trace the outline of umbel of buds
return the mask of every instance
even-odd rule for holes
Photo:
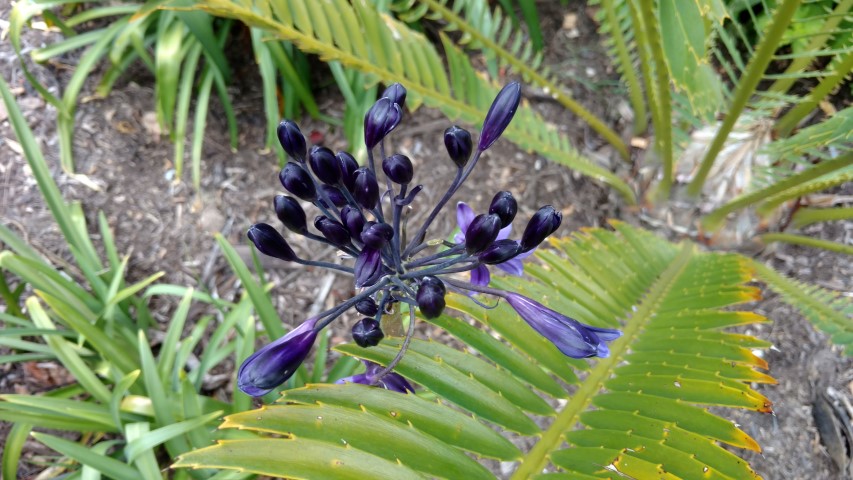
[[[367,166],[361,167],[348,152],[334,152],[322,146],[307,147],[305,139],[295,121],[283,120],[277,132],[283,149],[291,159],[278,174],[281,184],[289,194],[274,197],[274,212],[286,230],[340,250],[344,263],[300,259],[277,229],[261,222],[248,229],[248,237],[261,253],[286,261],[331,269],[352,276],[357,295],[307,320],[288,334],[257,351],[245,361],[238,371],[238,387],[248,395],[261,396],[285,382],[306,358],[319,332],[348,310],[354,309],[363,316],[352,328],[353,340],[364,349],[377,345],[385,337],[379,321],[395,304],[408,303],[410,318],[407,337],[396,357],[385,366],[365,361],[365,372],[343,379],[338,383],[361,383],[404,393],[415,391],[405,378],[392,371],[402,358],[414,330],[416,309],[428,320],[444,314],[447,291],[466,294],[481,293],[505,299],[536,332],[551,341],[565,355],[576,358],[609,355],[606,343],[620,336],[620,331],[586,325],[518,294],[489,287],[489,265],[515,275],[522,274],[521,260],[561,226],[561,213],[548,204],[539,209],[526,225],[520,239],[510,238],[519,205],[508,190],[496,193],[487,212],[477,213],[460,201],[456,216],[461,230],[452,241],[427,239],[430,226],[470,174],[484,152],[489,149],[509,125],[520,103],[520,84],[511,82],[498,93],[487,115],[475,150],[470,132],[454,125],[444,132],[443,140],[450,160],[458,169],[446,192],[430,210],[424,222],[412,233],[401,217],[423,187],[412,183],[416,176],[412,160],[399,153],[386,154],[386,138],[399,125],[407,92],[401,84],[390,85],[365,115],[364,138],[368,153]],[[310,229],[301,201],[312,203],[320,213],[311,223],[316,233]],[[470,271],[471,282],[461,281],[456,275]],[[380,156],[377,170],[376,147]]]

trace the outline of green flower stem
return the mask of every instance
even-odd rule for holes
[[[728,213],[764,200],[769,197],[801,185],[809,181],[828,173],[853,164],[853,151],[838,158],[822,162],[811,168],[774,184],[768,187],[737,198],[707,215],[702,221],[702,225],[705,229],[713,231],[719,228]]]
[[[564,441],[563,434],[578,422],[581,413],[588,407],[594,396],[598,395],[616,367],[623,360],[623,356],[652,319],[669,293],[678,278],[689,264],[694,251],[691,244],[685,242],[678,255],[662,274],[639,306],[637,311],[631,314],[632,321],[627,323],[622,336],[611,344],[611,356],[599,360],[579,388],[572,396],[570,401],[557,416],[549,428],[542,435],[539,441],[523,459],[518,469],[512,476],[511,480],[526,480],[541,472],[548,460],[548,454],[560,446]]]
[[[538,85],[552,95],[554,99],[585,121],[609,143],[616,148],[622,157],[628,162],[629,154],[626,146],[617,133],[608,127],[598,118],[570,97],[560,86],[544,77],[516,56],[505,50],[491,39],[485,36],[479,31],[440,2],[435,0],[421,0],[431,10],[437,13],[449,23],[457,27],[463,34],[467,34],[476,42],[481,44],[484,48],[494,52],[524,78]]]
[[[726,111],[726,116],[716,134],[700,166],[699,170],[687,189],[689,194],[695,196],[699,194],[718,154],[722,149],[734,126],[755,90],[782,39],[785,31],[802,0],[785,0],[777,8],[767,32],[750,61],[737,87],[731,104]]]
[[[777,122],[776,129],[781,136],[788,136],[804,117],[810,113],[818,104],[822,100],[840,84],[850,73],[853,68],[853,52],[852,52],[834,62],[833,72],[823,78],[819,84],[813,89],[807,98],[793,108]]]
[[[613,0],[602,0],[601,5],[604,10],[607,22],[610,24],[610,36],[613,41],[618,60],[622,70],[621,74],[628,87],[629,97],[634,113],[634,134],[640,134],[647,129],[647,115],[642,86],[633,66],[625,39],[622,33],[616,13]]]
[[[670,85],[668,75],[668,69],[661,42],[661,36],[658,23],[658,18],[654,9],[654,2],[650,0],[641,0],[639,3],[641,16],[646,23],[644,31],[655,68],[655,80],[657,87],[658,100],[656,104],[659,123],[655,125],[655,137],[659,152],[662,156],[663,170],[663,175],[658,192],[662,198],[668,197],[672,183],[673,173],[673,154]]]
[[[826,20],[821,27],[821,31],[826,33],[815,35],[804,51],[816,54],[821,49],[832,36],[831,32],[835,30],[848,13],[853,7],[853,0],[843,0],[837,4],[836,8],[829,14]],[[794,74],[804,71],[812,64],[815,59],[815,55],[803,55],[794,59],[784,73],[785,78],[781,78],[776,81],[768,88],[768,92],[784,93],[788,91],[793,84],[798,79]]]
[[[826,240],[818,239],[802,235],[783,233],[768,233],[757,237],[765,244],[773,242],[782,242],[791,244],[823,249],[845,254],[849,255],[853,255],[853,246]]]
[[[792,227],[799,228],[819,222],[841,220],[846,220],[853,219],[853,207],[845,208],[801,208],[796,211],[792,218]]]

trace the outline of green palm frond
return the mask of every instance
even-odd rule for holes
[[[350,3],[343,0],[334,0],[324,3],[289,1],[244,0],[240,2],[220,0],[203,0],[191,7],[219,16],[237,19],[253,27],[259,28],[280,39],[289,41],[304,52],[316,54],[326,61],[336,61],[347,67],[369,75],[374,82],[399,82],[405,84],[414,109],[422,103],[438,109],[452,119],[475,124],[481,122],[497,90],[493,84],[474,71],[467,56],[444,38],[449,73],[445,73],[441,59],[432,44],[422,35],[409,29],[406,25],[375,11],[372,6],[363,0]],[[520,107],[513,123],[503,135],[525,149],[536,151],[546,157],[614,187],[631,203],[635,196],[628,185],[612,173],[584,157],[571,147],[568,137],[546,122],[527,105]]]
[[[757,261],[753,261],[753,266],[758,280],[765,283],[787,303],[798,310],[801,314],[819,329],[828,335],[833,343],[844,347],[846,355],[853,355],[853,301],[840,293],[815,285],[807,284],[787,277]]]
[[[369,470],[369,478],[495,478],[475,460],[488,457],[518,464],[512,478],[757,478],[745,462],[720,444],[759,451],[757,443],[731,422],[706,410],[710,406],[771,412],[770,401],[749,385],[776,382],[762,371],[768,365],[751,351],[771,346],[753,337],[723,331],[728,327],[767,321],[756,313],[727,310],[728,306],[757,299],[760,291],[745,284],[753,278],[753,263],[740,255],[701,252],[694,244],[674,245],[638,229],[614,221],[614,231],[593,228],[551,243],[556,251],[539,251],[540,265],[529,265],[529,272],[540,281],[498,279],[497,286],[509,286],[583,322],[602,327],[623,326],[623,336],[611,344],[611,357],[591,362],[568,359],[503,303],[486,310],[466,296],[448,296],[448,307],[469,317],[471,322],[445,315],[428,321],[452,334],[464,347],[454,347],[433,341],[415,340],[395,371],[422,386],[425,391],[412,396],[356,385],[312,385],[285,392],[280,402],[227,418],[222,427],[241,430],[246,439],[226,441],[182,456],[175,467],[215,467],[287,477],[358,478]],[[340,352],[387,365],[399,350],[400,339],[388,338],[378,346],[366,349],[348,344],[335,347]],[[534,445],[522,453],[508,439]],[[306,450],[310,455],[277,454]]]
[[[487,62],[491,60],[499,66],[508,68],[520,75],[524,81],[541,88],[561,104],[586,122],[607,141],[616,148],[624,158],[628,159],[628,150],[619,135],[575,100],[569,92],[553,74],[546,67],[542,67],[542,52],[534,52],[531,42],[526,39],[524,34],[513,27],[511,18],[505,17],[497,7],[492,14],[489,10],[487,2],[480,0],[456,0],[449,6],[449,0],[405,0],[396,2],[395,11],[400,18],[408,22],[425,17],[441,21],[445,31],[461,32],[460,45],[483,52]]]

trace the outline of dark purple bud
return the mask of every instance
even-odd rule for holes
[[[274,227],[264,223],[258,223],[249,228],[247,235],[259,251],[266,255],[288,261],[294,261],[298,258],[295,253],[282,236]]]
[[[478,150],[482,151],[487,149],[499,138],[511,121],[519,105],[521,90],[519,82],[513,82],[506,85],[498,94],[494,100],[486,116],[478,145]]]
[[[280,173],[279,178],[284,188],[299,198],[304,200],[313,202],[316,198],[317,193],[312,179],[309,174],[302,165],[294,162],[288,162]]]
[[[360,347],[365,348],[375,346],[384,338],[384,334],[380,328],[379,322],[371,318],[363,318],[354,325],[352,329],[352,336],[354,340]]]
[[[380,97],[385,97],[389,98],[392,102],[398,104],[401,108],[404,106],[407,94],[406,89],[399,83],[395,83],[386,88]]]
[[[460,127],[454,125],[446,129],[444,133],[444,141],[448,154],[457,167],[461,169],[466,165],[471,155],[473,142],[470,133]]]
[[[531,219],[526,227],[521,240],[521,251],[526,252],[535,248],[550,235],[558,229],[562,220],[562,215],[549,204],[540,208]]]
[[[274,199],[274,208],[277,216],[284,226],[290,230],[297,233],[304,233],[307,229],[307,224],[306,215],[304,211],[297,200],[291,197],[283,195],[277,195]]]
[[[435,276],[426,276],[422,278],[416,294],[416,300],[419,308],[423,316],[430,319],[440,316],[444,309],[446,304],[445,300],[446,288],[443,282]]]
[[[255,397],[262,396],[283,383],[292,376],[308,355],[318,334],[313,330],[318,318],[311,318],[300,325],[284,336],[262,348],[250,356],[243,362],[238,371],[238,388],[248,395]]]
[[[316,177],[322,182],[329,185],[337,184],[341,178],[341,170],[340,163],[331,150],[325,147],[317,146],[313,146],[309,154],[308,162]]]
[[[304,162],[306,156],[307,148],[305,139],[301,131],[296,123],[290,120],[282,120],[277,128],[277,134],[281,145],[285,151],[291,158]]]
[[[374,317],[378,312],[378,306],[375,300],[370,297],[366,297],[356,303],[355,307],[356,311],[366,316],[370,317]]]
[[[353,197],[359,205],[369,210],[374,208],[379,200],[379,189],[376,177],[368,168],[362,167],[355,171],[352,193]]]
[[[413,166],[411,161],[407,156],[400,154],[396,154],[384,159],[382,165],[385,175],[392,181],[398,184],[405,185],[409,184],[413,177]]]
[[[339,247],[343,247],[349,245],[351,238],[347,229],[340,223],[334,220],[324,216],[317,216],[314,221],[314,225],[329,242]]]
[[[491,265],[499,264],[511,259],[518,255],[520,252],[520,246],[516,241],[508,239],[501,240],[497,240],[486,248],[483,252],[478,255],[480,262]]]
[[[365,143],[368,149],[372,149],[399,124],[402,117],[402,112],[400,106],[388,98],[383,97],[378,100],[370,109],[365,116],[364,123],[364,129]]]
[[[330,200],[334,207],[340,208],[347,204],[346,198],[340,190],[336,187],[329,185],[321,185],[320,188],[327,198]],[[331,206],[327,205],[325,201],[322,203],[328,208],[332,208]]]
[[[361,233],[360,237],[365,246],[376,249],[380,249],[390,241],[394,234],[393,227],[385,223],[368,222]]]
[[[471,223],[468,227],[465,233],[465,245],[466,251],[470,254],[480,253],[495,241],[501,228],[501,224],[499,216],[495,214],[479,214]]]
[[[368,287],[376,283],[381,277],[383,273],[381,259],[381,255],[379,249],[368,248],[364,248],[357,258],[354,267],[355,284],[356,288]]]
[[[358,164],[352,155],[344,151],[342,151],[337,153],[336,157],[339,161],[341,173],[341,182],[350,190],[352,191],[355,171],[359,168]]]
[[[347,205],[341,209],[341,217],[344,224],[353,238],[360,238],[360,236],[365,224],[365,219],[359,210]]]
[[[531,299],[518,294],[508,292],[504,298],[529,325],[541,335],[553,343],[563,354],[575,358],[583,358],[597,356],[603,358],[609,356],[609,348],[604,342],[613,340],[621,336],[620,330],[594,327],[579,322],[546,307]]]
[[[511,223],[517,214],[518,206],[516,201],[511,193],[507,191],[500,191],[494,196],[489,209],[489,213],[499,215],[501,222],[501,228],[505,227]]]

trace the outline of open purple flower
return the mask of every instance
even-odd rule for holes
[[[508,292],[503,296],[507,301],[526,322],[539,333],[553,343],[563,354],[575,358],[584,358],[596,356],[604,358],[609,356],[609,348],[604,342],[614,340],[622,335],[619,330],[594,327],[579,322],[546,307],[531,299],[515,293]]]
[[[249,396],[258,397],[266,394],[289,379],[295,372],[310,352],[318,333],[314,330],[318,317],[307,320],[284,336],[260,349],[245,360],[240,367],[238,373],[238,388]]]
[[[457,221],[460,231],[454,237],[454,243],[465,243],[465,233],[476,216],[472,208],[463,202],[457,203]],[[534,249],[520,254],[509,260],[494,265],[510,275],[519,276],[523,276],[523,267],[522,260],[532,254]],[[486,265],[480,265],[471,271],[471,283],[478,285],[489,285],[491,277],[490,273]],[[510,224],[500,230],[495,241],[508,239],[512,232],[512,225]]]
[[[355,383],[372,386],[373,385],[381,387],[388,390],[406,394],[410,392],[414,393],[414,388],[407,380],[398,374],[391,372],[383,376],[377,380],[377,374],[383,370],[382,366],[370,361],[362,360],[366,367],[366,371],[364,373],[342,378],[335,382],[336,384]]]

